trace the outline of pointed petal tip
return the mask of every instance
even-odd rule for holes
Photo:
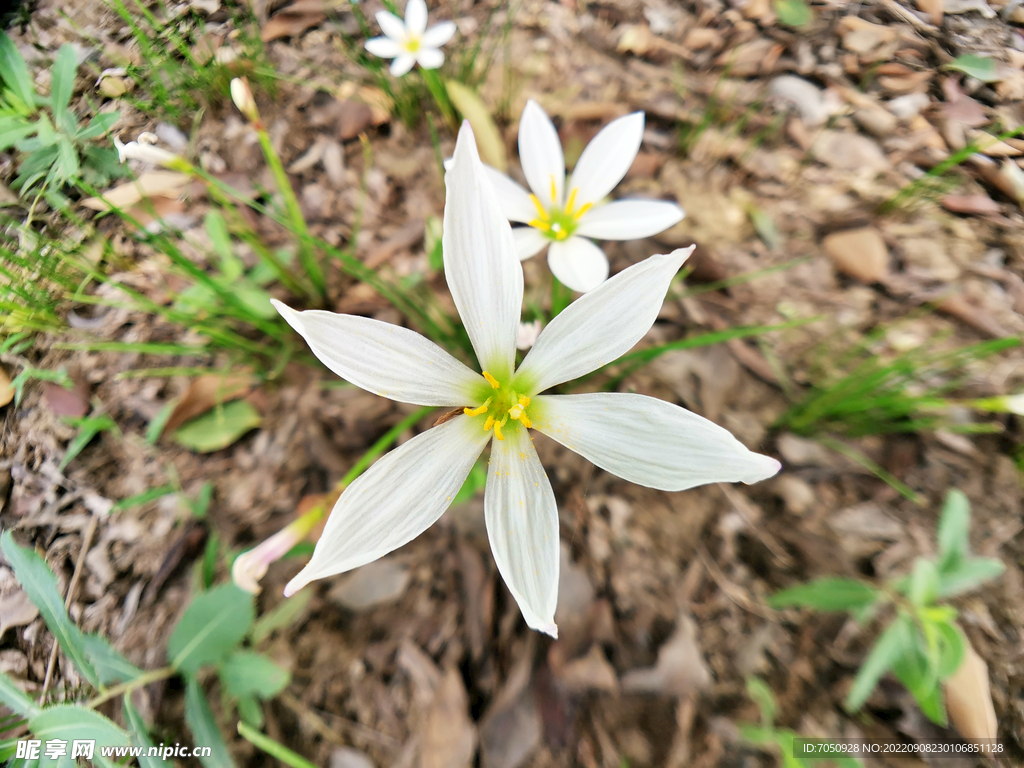
[[[540,632],[546,634],[557,640],[558,636],[558,629],[556,623],[549,623],[551,624],[542,625],[534,628]]]
[[[297,576],[287,583],[283,591],[283,595],[287,598],[291,597],[304,587],[309,582],[304,579],[300,580],[299,576]]]
[[[752,454],[756,462],[756,471],[752,471],[749,478],[743,480],[744,484],[752,484],[764,481],[776,475],[782,468],[782,463],[771,457],[760,454]]]

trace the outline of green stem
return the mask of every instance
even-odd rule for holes
[[[108,689],[96,697],[92,699],[85,705],[87,709],[94,709],[106,702],[123,694],[153,682],[173,676],[178,671],[170,666],[146,672],[138,677]]]
[[[421,76],[431,93],[441,113],[445,119],[453,128],[457,128],[458,124],[457,118],[453,107],[448,96],[447,90],[438,75],[436,70],[419,68]]]
[[[860,451],[849,446],[836,439],[826,436],[821,436],[816,439],[822,445],[835,451],[857,463],[874,474],[880,479],[913,503],[921,506],[923,502],[920,496],[912,489]]]
[[[326,298],[326,286],[321,268],[309,244],[310,234],[295,193],[279,156],[273,146],[268,132],[261,126],[257,125],[257,135],[266,160],[274,176],[276,184],[284,199],[286,208],[294,230],[299,235],[299,259],[307,275],[321,298]]]
[[[553,320],[571,303],[572,297],[572,291],[565,286],[552,274],[550,306],[551,315],[549,319]]]
[[[318,768],[314,764],[298,754],[254,728],[239,720],[237,728],[241,736],[266,753],[292,768]]]

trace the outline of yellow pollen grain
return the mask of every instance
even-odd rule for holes
[[[489,373],[487,371],[483,371],[482,374],[485,379],[493,389],[498,389],[500,386],[499,382]]]

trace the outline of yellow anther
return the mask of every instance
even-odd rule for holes
[[[524,408],[529,406],[531,400],[528,396],[522,395],[518,397],[518,401],[519,405],[523,406]]]
[[[593,207],[593,202],[588,202],[582,206],[575,214],[572,214],[572,218],[577,221],[587,212]]]
[[[509,417],[516,420],[520,419],[523,414],[523,410],[524,410],[522,405],[517,404],[511,408],[508,412]]]
[[[496,423],[495,419],[493,415],[489,415],[484,424],[484,432],[489,431]]]
[[[522,413],[518,419],[523,425],[526,429],[532,428],[532,422],[525,413]]]
[[[545,232],[550,232],[551,228],[551,224],[549,222],[538,219],[534,219],[528,222],[528,226],[538,229]]]
[[[474,409],[464,408],[465,415],[473,417],[476,416],[481,415],[486,412],[491,402],[491,398],[488,398],[482,405]]]
[[[578,188],[574,187],[571,191],[567,200],[565,208],[565,213],[572,217],[572,214],[576,196],[578,192]]]
[[[551,199],[553,205],[557,205],[558,201],[557,196],[557,189],[555,177],[553,174],[550,176],[551,188]]]
[[[486,371],[482,371],[483,376],[493,389],[498,389],[500,386],[499,382],[490,374]]]
[[[503,441],[504,438],[501,432],[501,423],[495,421],[494,426],[494,434],[496,439]]]
[[[544,207],[536,195],[530,194],[529,196],[538,212],[538,219],[541,221],[549,221],[549,216],[548,212]]]

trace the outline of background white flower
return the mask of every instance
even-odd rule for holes
[[[478,374],[427,339],[408,329],[371,319],[316,310],[297,312],[276,301],[275,306],[328,368],[357,386],[401,402],[457,408],[463,412],[420,434],[383,457],[344,491],[334,508],[308,565],[285,588],[290,595],[309,582],[366,564],[409,542],[433,524],[451,503],[483,449],[492,444],[483,506],[490,544],[498,568],[530,627],[554,635],[559,565],[559,523],[555,497],[528,430],[534,428],[623,479],[674,492],[710,482],[756,482],[776,474],[778,461],[749,451],[725,429],[678,406],[641,395],[614,393],[540,395],[547,389],[583,375],[620,356],[645,335],[657,317],[670,283],[693,248],[649,258],[628,268],[567,307],[540,334],[518,371],[514,368],[524,280],[511,232],[478,156],[471,128],[464,122],[447,177],[443,235],[444,271],[456,306],[484,373]]]
[[[604,240],[627,240],[648,237],[671,227],[684,217],[684,211],[675,203],[651,200],[621,200],[605,203],[604,199],[622,179],[632,164],[640,148],[644,127],[644,112],[636,112],[613,121],[603,128],[586,147],[567,182],[564,157],[556,129],[543,109],[531,99],[521,115],[518,138],[521,167],[531,190],[527,190],[506,175],[492,168],[486,168],[507,219],[529,225],[512,229],[519,259],[531,258],[547,247],[550,270],[563,284],[579,292],[590,291],[608,278],[609,268],[607,257],[589,238]]]
[[[428,14],[425,0],[407,0],[404,21],[388,11],[377,11],[376,18],[385,36],[369,39],[365,44],[366,49],[377,57],[394,59],[390,69],[391,75],[398,76],[407,74],[417,62],[422,69],[436,69],[444,63],[444,54],[439,48],[449,41],[456,31],[454,22],[446,21],[427,29]]]

